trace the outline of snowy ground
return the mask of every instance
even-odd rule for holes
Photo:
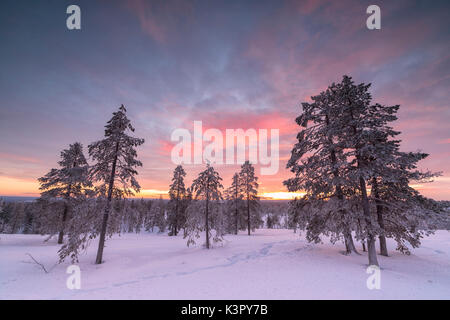
[[[0,299],[450,299],[450,231],[440,231],[423,241],[422,247],[414,250],[410,257],[393,251],[395,245],[389,241],[390,257],[379,257],[381,268],[381,290],[368,290],[366,284],[367,256],[345,256],[339,253],[344,249],[342,244],[332,245],[328,243],[317,245],[310,244],[290,230],[258,230],[250,238],[245,233],[236,236],[228,235],[222,246],[207,251],[199,246],[187,248],[184,238],[152,234],[127,234],[109,239],[104,253],[105,263],[101,265],[94,264],[97,243],[93,242],[85,255],[81,256],[79,265],[81,269],[81,290],[69,290],[66,286],[68,262],[57,265],[47,274],[25,254],[30,254],[50,269],[56,263],[58,246],[54,240],[44,244],[45,237],[34,235],[0,235]]]

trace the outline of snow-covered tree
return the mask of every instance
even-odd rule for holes
[[[25,212],[23,224],[24,224],[23,231],[24,234],[32,234],[34,231],[34,219],[36,212],[36,205],[35,207],[33,203],[25,203],[25,206],[24,210]]]
[[[153,232],[153,228],[156,227],[158,228],[158,232],[162,233],[165,232],[167,225],[166,213],[167,209],[167,203],[163,200],[162,196],[157,200],[153,200],[153,204],[151,208],[151,212],[150,213],[152,221],[152,225],[151,229]]]
[[[258,227],[261,222],[259,215],[259,197],[257,196],[258,190],[258,177],[255,176],[255,171],[253,166],[248,160],[241,166],[241,170],[239,176],[241,191],[244,197],[244,200],[246,204],[246,210],[247,226],[248,234],[249,236],[251,231]]]
[[[60,263],[69,257],[73,264],[74,263],[78,262],[78,256],[86,251],[90,243],[100,232],[101,220],[102,216],[97,213],[99,212],[103,212],[106,206],[106,202],[104,198],[99,197],[95,198],[90,198],[82,202],[73,208],[72,218],[69,220],[66,228],[67,240],[58,252]]]
[[[409,186],[410,182],[421,183],[430,182],[432,178],[441,173],[423,172],[417,169],[417,162],[427,157],[428,154],[417,152],[399,152],[399,146],[395,146],[392,150],[380,152],[383,157],[373,158],[371,162],[377,161],[378,168],[377,174],[368,181],[371,186],[371,198],[375,204],[377,219],[380,229],[379,239],[380,243],[380,255],[388,255],[386,237],[393,238],[397,241],[397,250],[408,254],[409,252],[406,242],[415,247],[420,246],[420,238],[428,234],[431,230],[436,229],[440,218],[441,208],[435,205],[433,200],[428,200],[420,195],[418,191]],[[386,142],[381,140],[376,143],[380,146]]]
[[[113,196],[117,198],[133,195],[133,191],[139,192],[140,186],[135,177],[138,173],[135,168],[143,165],[137,158],[136,147],[144,144],[144,139],[137,138],[127,135],[129,131],[134,132],[135,130],[127,116],[125,107],[122,104],[118,111],[114,112],[112,117],[105,127],[105,138],[89,145],[89,155],[95,162],[90,171],[94,181],[100,183],[98,189],[102,196],[106,196],[107,203],[104,211],[96,260],[96,264],[102,264],[103,251],[109,216],[111,209],[111,203]]]
[[[143,215],[143,227],[145,231],[151,231],[152,227],[153,229],[151,213],[151,209],[153,205],[153,201],[151,200],[146,200],[148,201],[144,201],[141,208]]]
[[[137,203],[137,211],[138,215],[135,228],[135,232],[137,233],[141,232],[142,228],[144,228],[145,223],[145,219],[147,215],[147,207],[148,209],[147,202],[150,202],[148,201],[147,201],[142,198]]]
[[[140,213],[138,207],[138,202],[133,199],[122,199],[117,201],[119,206],[118,210],[117,221],[118,226],[116,227],[122,232],[126,232],[130,233],[133,232],[137,232],[140,228]]]
[[[193,200],[193,195],[191,187],[188,187],[184,196],[182,199],[181,204],[181,210],[183,217],[183,227],[182,225],[183,230],[183,234],[184,236],[186,235],[186,231],[187,225],[186,227],[188,216],[188,209]]]
[[[277,228],[294,228],[295,224],[291,222],[287,221],[286,217],[288,214],[289,202],[268,200],[269,201],[260,201],[260,214],[263,218],[266,227],[270,229]]]
[[[188,237],[188,246],[195,243],[194,239],[199,237],[200,232],[205,231],[206,237],[205,245],[208,250],[210,246],[211,230],[214,229],[216,233],[212,240],[216,242],[221,240],[223,232],[222,209],[219,201],[222,200],[222,195],[221,190],[223,187],[221,183],[222,179],[217,171],[208,163],[206,169],[200,173],[198,177],[193,182],[191,187],[196,201],[191,202],[191,204],[188,209],[188,218],[185,237]]]
[[[168,205],[168,219],[170,231],[169,235],[177,235],[180,228],[184,226],[186,218],[185,213],[182,202],[186,195],[186,189],[185,185],[184,180],[186,173],[181,165],[178,165],[175,169],[173,173],[172,183],[169,189],[169,195],[170,199]]]
[[[272,229],[281,227],[280,226],[280,215],[274,213],[270,213],[266,215],[266,222],[267,228]]]
[[[345,241],[347,253],[356,252],[351,233],[354,222],[352,218],[345,209],[344,198],[344,187],[346,183],[342,164],[347,161],[343,152],[344,146],[337,136],[341,128],[336,120],[339,115],[339,107],[335,103],[331,92],[328,90],[312,97],[312,103],[302,103],[303,113],[295,120],[302,129],[297,136],[298,141],[293,148],[290,159],[287,165],[296,176],[284,182],[289,191],[306,191],[307,195],[298,205],[293,205],[292,209],[304,207],[306,199],[311,206],[320,206],[322,201],[333,199],[333,203],[337,203],[337,207],[329,207],[334,211],[322,219],[308,215],[300,215],[294,210],[290,210],[291,221],[305,225],[308,229],[308,237],[320,242],[320,235],[329,232],[333,235],[331,239],[339,239],[342,235]],[[311,218],[303,224],[301,218]]]
[[[349,176],[351,180],[356,181],[360,192],[361,201],[361,205],[364,217],[363,221],[365,224],[364,230],[367,241],[369,261],[369,265],[378,265],[376,254],[375,241],[375,235],[381,233],[379,227],[374,220],[370,208],[369,198],[367,192],[367,185],[369,180],[373,177],[378,175],[378,167],[372,159],[380,159],[397,143],[396,141],[386,142],[391,138],[398,134],[388,124],[397,119],[395,115],[399,107],[398,105],[390,106],[384,106],[377,104],[371,104],[372,97],[369,92],[370,84],[363,84],[355,85],[352,79],[348,76],[344,76],[342,82],[338,84],[333,84],[330,88],[335,104],[339,106],[341,113],[338,118],[342,128],[339,137],[345,143],[347,159],[351,159],[346,167]],[[375,143],[379,139],[385,139],[386,143],[383,144]]]
[[[7,225],[8,218],[9,218],[5,209],[6,207],[5,201],[1,198],[0,199],[0,233],[3,233],[6,225]]]
[[[22,230],[23,232],[23,224],[25,217],[25,203],[23,202],[16,202],[18,203],[14,203],[13,208],[12,214],[10,220],[10,233],[14,234],[15,233],[21,233]]]
[[[344,76],[341,83],[333,84],[324,92],[312,98],[313,103],[303,103],[303,113],[297,119],[297,123],[305,128],[297,136],[298,142],[294,147],[288,166],[295,173],[295,177],[284,182],[290,191],[305,191],[306,195],[299,201],[294,202],[291,212],[296,214],[295,218],[300,218],[300,224],[308,230],[307,238],[312,241],[320,241],[320,234],[332,235],[331,239],[337,239],[342,232],[349,252],[349,233],[354,230],[359,240],[368,242],[369,265],[378,265],[375,246],[375,237],[379,235],[382,254],[387,254],[384,237],[388,235],[395,238],[401,251],[405,251],[404,240],[415,246],[422,232],[411,232],[411,225],[423,225],[427,220],[424,214],[417,213],[431,212],[420,203],[421,196],[409,186],[409,182],[428,180],[433,177],[433,173],[415,170],[417,162],[425,156],[421,153],[403,153],[399,151],[400,140],[394,138],[400,133],[393,130],[389,124],[396,120],[398,105],[388,106],[373,104],[369,90],[370,84],[355,85],[350,77]],[[370,197],[367,190],[370,185],[372,191]],[[389,226],[385,225],[389,219]]]
[[[89,166],[83,153],[83,148],[81,143],[76,142],[70,145],[68,149],[64,149],[61,153],[60,157],[61,159],[58,163],[60,168],[56,169],[52,169],[44,176],[38,179],[40,184],[41,196],[42,200],[52,201],[59,200],[63,201],[63,210],[59,219],[59,232],[58,243],[61,244],[63,243],[64,230],[68,216],[69,210],[84,200],[86,193],[92,185],[88,173]]]
[[[244,200],[244,194],[243,196],[239,175],[240,174],[234,173],[231,186],[225,190],[225,198],[227,201],[228,215],[228,223],[230,231],[234,233],[234,234],[238,234],[241,224],[241,219],[243,215],[244,203],[243,198]]]
[[[2,199],[0,201],[0,233],[8,233],[8,229],[10,220],[11,220],[12,214],[14,207],[12,203],[11,202],[7,202]]]

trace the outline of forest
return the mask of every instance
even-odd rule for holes
[[[322,243],[324,236],[333,243],[344,241],[347,255],[360,254],[357,244],[368,253],[369,265],[379,265],[377,258],[377,242],[380,255],[389,256],[385,238],[395,239],[398,251],[408,255],[411,249],[420,246],[421,239],[439,229],[449,229],[449,202],[426,198],[409,185],[413,182],[430,182],[441,173],[418,170],[418,162],[430,155],[420,152],[405,152],[400,150],[401,141],[393,127],[399,105],[387,106],[372,102],[369,84],[355,84],[350,76],[343,76],[341,83],[334,83],[307,102],[301,103],[301,112],[295,120],[300,128],[287,165],[293,176],[283,183],[290,192],[302,191],[304,195],[291,201],[262,201],[258,195],[259,182],[252,163],[246,160],[225,189],[223,179],[209,162],[188,187],[185,182],[186,172],[181,164],[174,168],[168,193],[169,199],[136,199],[141,188],[137,180],[138,170],[143,164],[138,160],[137,149],[145,140],[132,136],[135,130],[127,116],[127,109],[122,104],[106,124],[103,138],[88,145],[88,157],[85,156],[82,143],[75,142],[61,152],[57,168],[53,168],[39,179],[41,195],[37,200],[24,202],[0,201],[0,233],[46,234],[46,241],[56,236],[61,247],[58,252],[60,262],[69,259],[74,263],[94,238],[99,238],[96,263],[102,264],[106,238],[116,234],[127,233],[156,232],[172,236],[183,235],[188,246],[201,242],[207,250],[222,241],[225,235],[244,231],[250,236],[258,228],[286,228],[305,235],[310,243]]]

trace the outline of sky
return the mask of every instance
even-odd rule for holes
[[[145,139],[146,143],[137,150],[143,164],[138,176],[142,191],[139,197],[156,197],[167,192],[173,170],[171,133],[178,128],[193,130],[193,121],[202,121],[204,128],[231,129],[280,129],[280,168],[277,175],[259,176],[260,194],[280,198],[286,190],[282,182],[292,175],[285,167],[299,128],[294,121],[301,111],[300,105],[346,74],[352,76],[355,82],[370,83],[374,102],[391,105],[399,104],[400,108],[394,128],[401,131],[402,151],[423,151],[431,155],[420,163],[420,168],[443,172],[433,183],[414,185],[426,196],[441,200],[450,200],[450,3],[446,1],[274,1],[214,1],[139,1],[18,1],[2,0],[0,7],[0,195],[39,196],[37,179],[56,166],[61,151],[77,140],[84,145],[87,154],[87,144],[102,138],[105,124],[122,103],[126,106],[137,136]],[[381,8],[381,30],[368,30],[366,7],[375,3]],[[81,30],[68,30],[66,8],[73,3],[81,8]],[[233,173],[239,170],[239,165],[219,165],[215,168],[222,176],[225,187],[230,185]],[[188,185],[205,165],[186,165]]]

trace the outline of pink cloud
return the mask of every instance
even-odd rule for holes
[[[176,35],[178,24],[184,22],[191,16],[193,8],[193,4],[188,1],[174,0],[158,2],[139,0],[132,0],[127,2],[128,8],[137,15],[141,26],[142,30],[152,37],[156,41],[163,44],[168,42],[170,38],[176,37]]]
[[[444,139],[439,141],[438,143],[441,144],[450,144],[450,138],[446,139]]]
[[[0,159],[2,160],[6,160],[16,162],[21,162],[37,164],[42,162],[39,159],[31,157],[23,156],[15,154],[7,153],[2,152],[1,154],[0,152]]]

